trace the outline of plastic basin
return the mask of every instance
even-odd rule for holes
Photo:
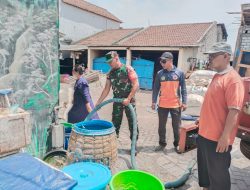
[[[75,190],[105,190],[111,178],[111,171],[105,166],[101,164],[89,162],[78,162],[80,163],[75,163],[64,167],[62,170],[69,175],[75,180],[79,183],[72,189]]]
[[[110,189],[113,190],[165,190],[163,183],[156,177],[149,173],[137,170],[127,170],[116,174],[116,175],[113,176],[110,182]]]

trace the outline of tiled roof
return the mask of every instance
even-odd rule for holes
[[[128,37],[141,30],[141,28],[136,28],[138,29],[111,29],[103,31],[89,37],[84,39],[77,42],[76,43],[76,44],[90,46],[112,46],[119,45],[119,42],[122,40],[127,38]]]
[[[151,26],[140,32],[132,37],[128,39],[123,41],[120,45],[127,46],[177,46],[175,47],[182,46],[192,46],[197,45],[199,41],[206,33],[212,24],[215,24],[212,22],[208,22],[210,23],[203,23],[181,24],[165,25],[155,26]]]
[[[98,15],[102,16],[115,21],[121,23],[122,23],[122,21],[105,9],[92,4],[83,0],[61,0],[65,3],[70,5],[81,9]]]
[[[75,43],[88,46],[112,46],[131,47],[135,46],[140,47],[179,47],[194,46],[198,46],[200,41],[205,35],[212,25],[216,23],[210,22],[208,23],[179,24],[169,25],[151,26],[145,29],[141,28],[135,29],[112,29],[101,32],[89,37],[79,41]]]

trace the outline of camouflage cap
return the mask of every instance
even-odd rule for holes
[[[205,54],[212,54],[220,52],[224,52],[229,54],[232,55],[232,50],[230,45],[224,42],[218,42],[216,43],[211,47],[209,51],[204,53]]]
[[[112,51],[108,52],[105,56],[107,64],[108,63],[112,61],[114,57],[118,55],[119,54],[115,51]]]

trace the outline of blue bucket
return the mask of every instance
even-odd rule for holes
[[[75,163],[67,166],[62,169],[63,171],[64,172],[71,176],[72,178],[78,182],[78,184],[72,189],[75,190],[106,190],[106,188],[111,178],[111,171],[105,166],[101,164],[89,162],[78,162],[80,163]]]

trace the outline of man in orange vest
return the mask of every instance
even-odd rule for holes
[[[175,151],[178,152],[179,134],[179,129],[181,122],[181,111],[184,111],[186,108],[187,94],[185,82],[185,78],[184,73],[173,65],[173,55],[169,52],[164,52],[160,58],[160,63],[163,69],[158,72],[155,78],[154,87],[153,86],[152,104],[151,108],[155,111],[158,94],[159,96],[158,114],[159,122],[159,126],[158,130],[159,138],[159,146],[154,151],[163,151],[167,145],[166,140],[166,124],[169,112],[170,112],[172,119],[172,125],[174,133],[174,143]]]

